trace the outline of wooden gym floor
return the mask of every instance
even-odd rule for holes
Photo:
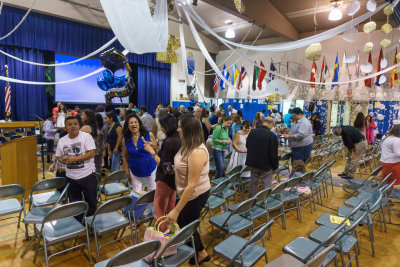
[[[308,202],[302,205],[303,222],[299,222],[296,217],[296,211],[293,210],[286,213],[286,220],[287,230],[281,229],[281,221],[278,217],[272,226],[272,239],[266,241],[268,256],[270,261],[278,257],[283,254],[282,247],[295,238],[301,236],[307,237],[317,227],[314,222],[319,216],[325,212],[331,212],[336,213],[334,209],[343,204],[348,195],[340,187],[334,187],[334,195],[330,190],[329,198],[323,198],[324,207],[317,205],[317,211],[311,214]],[[400,206],[398,202],[392,208],[392,224],[387,226],[388,230],[387,233],[380,231],[377,223],[374,228],[376,257],[372,257],[368,233],[368,229],[364,226],[358,228],[361,252],[359,256],[360,266],[372,266],[377,267],[396,266],[400,266]],[[35,266],[45,266],[44,253],[40,251],[35,265],[33,262],[34,250],[30,249],[24,258],[19,257],[29,242],[25,240],[24,227],[18,229],[16,223],[8,226],[0,228],[0,267],[13,267],[22,266],[26,267]],[[95,254],[96,256],[93,238],[91,236],[91,245],[93,260],[92,264],[89,264],[86,247],[82,255],[80,249],[68,252],[54,257],[50,259],[50,266],[65,267],[82,266],[94,266]],[[101,261],[111,257],[125,248],[131,245],[128,238],[123,239],[125,240],[108,245],[101,249]],[[207,250],[212,257],[212,261],[201,266],[225,266],[227,262],[213,255],[213,247],[224,239],[220,233]],[[208,214],[201,224],[201,234],[203,242],[206,246],[211,240],[213,235],[209,222],[208,224]],[[344,161],[336,163],[333,169],[334,176],[341,172],[344,166]],[[113,235],[109,234],[99,238],[100,243],[113,239]],[[62,248],[62,244],[50,248],[50,252],[56,252],[58,248]],[[264,266],[265,262],[263,258],[256,266]],[[55,175],[46,171],[46,177],[50,178]],[[32,236],[33,229],[30,225],[29,230],[30,236]],[[146,229],[143,225],[140,229],[141,233]],[[67,248],[72,242],[64,242]],[[41,173],[37,174],[40,180]],[[260,225],[264,220],[259,220]],[[339,264],[340,266],[340,258],[338,255]],[[271,217],[275,216],[274,212]]]

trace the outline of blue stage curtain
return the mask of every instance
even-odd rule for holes
[[[400,103],[399,101],[369,101],[368,114],[372,115],[373,119],[378,127],[374,131],[384,134],[394,126],[393,121],[400,119],[399,109]],[[384,115],[383,119],[379,120],[378,117],[379,114]],[[377,104],[375,103],[380,102]]]
[[[31,120],[35,120],[33,115],[44,117],[47,112],[47,98],[45,86],[10,83],[11,89],[11,116],[12,120],[18,120],[22,121]],[[26,64],[7,57],[1,54],[0,59],[1,64],[0,68],[3,70],[6,63],[9,68],[9,76],[13,78],[26,80],[43,82],[45,78],[43,67]],[[24,48],[18,47],[0,46],[0,49],[15,56],[39,63],[44,63],[43,51],[35,49]],[[5,118],[5,100],[5,81],[0,81],[0,108],[1,111],[0,116],[1,120]],[[1,72],[3,76],[6,72]]]
[[[150,67],[143,65],[136,65],[138,69],[138,84],[136,85],[138,92],[138,107],[146,106],[150,115],[154,112],[158,104],[161,103],[165,105],[170,103],[170,69],[164,68],[158,68]]]

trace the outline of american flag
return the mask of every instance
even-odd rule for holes
[[[9,116],[11,115],[11,88],[9,82],[6,82],[5,91],[5,111],[8,117]],[[8,78],[8,69],[6,66],[6,75]]]

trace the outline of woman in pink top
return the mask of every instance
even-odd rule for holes
[[[168,213],[167,224],[176,221],[181,228],[199,219],[201,211],[204,207],[209,196],[211,186],[208,174],[209,170],[209,158],[208,151],[203,142],[203,134],[201,126],[197,118],[192,115],[183,115],[178,122],[178,131],[183,145],[174,158],[175,172],[175,182],[177,193],[180,199],[175,208]],[[204,247],[201,241],[199,233],[196,230],[193,235],[199,264],[211,260]],[[192,265],[196,264],[193,257],[189,262]]]
[[[373,143],[375,139],[374,134],[374,129],[377,127],[376,124],[370,115],[367,115],[366,118],[366,139],[369,144],[371,144]]]

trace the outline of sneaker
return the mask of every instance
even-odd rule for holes
[[[343,175],[342,178],[345,179],[350,180],[354,179],[354,178],[348,175]]]

